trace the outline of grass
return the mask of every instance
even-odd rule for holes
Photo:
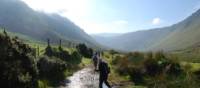
[[[187,65],[191,66],[187,69],[192,72],[199,71],[200,69],[200,63],[187,62],[183,61],[184,62],[181,62],[182,67],[186,66]]]
[[[38,88],[49,88],[48,85],[49,85],[48,81],[44,80],[38,80]]]
[[[14,32],[11,32],[7,30],[6,31],[10,37],[16,37],[16,36],[21,40],[26,43],[38,43],[36,44],[40,43],[44,43],[33,38],[23,34]],[[0,33],[3,33],[3,29],[1,27],[0,29]]]
[[[190,64],[192,68],[191,67],[191,71],[194,71],[192,72],[200,70],[200,63],[188,63]]]
[[[66,70],[65,72],[65,76],[68,77],[73,75],[74,71],[72,70]]]
[[[92,64],[92,62],[91,58],[87,58],[83,57],[81,63],[79,65],[80,68],[83,68],[88,66]]]

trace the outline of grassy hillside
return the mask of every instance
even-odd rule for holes
[[[200,10],[197,11],[197,12],[193,14],[189,17],[183,21],[177,24],[172,26],[172,28],[173,26],[175,31],[167,36],[161,40],[150,49],[157,49],[172,50],[176,50],[183,49],[187,47],[192,46],[200,42],[199,37],[200,39]]]
[[[69,41],[71,42],[80,43],[85,43],[89,45],[94,47],[99,45],[93,39],[93,38],[86,34],[82,29],[77,26],[72,22],[68,19],[55,14],[47,14],[42,12],[38,12],[33,10],[26,5],[25,3],[20,0],[1,0],[0,3],[1,3],[0,8],[0,25],[1,27],[5,27],[8,31],[22,34],[30,37],[36,40],[42,41],[46,41],[47,38],[51,38],[52,43],[53,42],[57,42],[57,40],[61,39],[67,42]]]
[[[198,62],[199,64],[200,60],[200,47],[199,43],[197,44],[192,46],[179,50],[178,50],[171,52],[173,54],[178,56],[180,60],[184,60],[182,61],[197,63]]]
[[[167,36],[169,33],[173,32],[173,29],[171,29],[167,27],[168,28],[161,28],[148,30],[144,31],[140,31],[134,32],[123,34],[119,36],[111,37],[105,37],[93,36],[98,42],[109,47],[119,50],[130,51],[138,51],[136,50],[144,51],[146,50],[151,46],[157,43],[157,41],[161,40],[162,38]]]

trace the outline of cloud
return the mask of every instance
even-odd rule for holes
[[[119,20],[112,22],[117,25],[124,25],[128,24],[128,21],[124,20]]]
[[[155,25],[159,25],[161,23],[161,19],[157,17],[158,18],[154,18],[152,21],[152,24]]]
[[[115,32],[119,32],[119,33],[123,31],[127,25],[128,23],[128,21],[124,20],[118,20],[103,22],[97,22],[91,19],[86,18],[89,17],[92,13],[93,9],[92,11],[94,0],[21,0],[23,1],[29,6],[35,10],[37,11],[41,11],[49,13],[56,13],[62,16],[66,17],[72,21],[77,25],[83,29],[86,32],[90,34],[95,33],[102,33],[111,32],[109,33]]]
[[[81,16],[81,17],[86,15],[88,14],[88,10],[90,7],[90,5],[89,0],[21,0],[23,1],[29,6],[35,10],[43,11],[49,13],[55,13],[62,14],[64,13],[77,16]]]

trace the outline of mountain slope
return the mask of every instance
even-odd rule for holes
[[[104,40],[103,40],[98,37],[93,37],[101,44],[103,44],[109,47],[116,49],[127,51],[131,51],[138,50],[143,51],[148,49],[152,44],[157,43],[155,42],[166,36],[174,30],[170,29],[170,30],[165,29],[163,30],[159,28],[160,29],[153,29],[144,31],[140,31],[128,33],[115,37],[104,38]]]
[[[200,10],[199,10],[193,14],[189,17],[184,20],[183,21],[168,27],[166,27],[154,29],[147,30],[134,32],[128,33],[126,33],[120,36],[115,37],[111,37],[100,41],[98,37],[93,37],[100,43],[112,48],[117,49],[128,51],[133,51],[140,50],[138,51],[157,50],[162,50],[169,51],[182,49],[194,45],[192,44],[200,43],[200,39],[199,41],[200,35]]]
[[[91,34],[91,36],[96,37],[114,37],[119,36],[123,33],[98,33],[96,34]]]
[[[195,44],[200,43],[200,39],[199,41],[200,35],[200,10],[197,11],[197,12],[193,14],[189,17],[183,21],[175,25],[174,26],[176,31],[175,31],[166,37],[164,38],[158,43],[152,47],[152,49],[155,48],[155,49],[159,49],[172,50],[176,49],[176,50],[185,48],[191,46]]]
[[[9,31],[19,33],[29,36],[37,40],[44,41],[46,41],[47,38],[50,38],[52,42],[57,42],[59,38],[65,41],[69,41],[85,43],[89,45],[96,46],[97,43],[93,39],[93,38],[88,35],[80,28],[74,24],[69,20],[68,19],[55,14],[46,14],[41,12],[37,12],[28,7],[25,3],[19,0],[0,0],[1,5],[0,6],[0,26],[6,27],[5,28]]]

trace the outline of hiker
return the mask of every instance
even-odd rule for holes
[[[95,69],[93,70],[97,71],[97,67],[99,56],[97,52],[95,52],[92,58]]]
[[[108,74],[110,73],[110,69],[107,63],[108,62],[103,61],[105,60],[99,59],[99,70],[100,74],[99,81],[99,88],[104,88],[102,87],[103,85],[103,81],[107,86],[108,88],[112,88],[111,87],[107,80],[108,78]]]

